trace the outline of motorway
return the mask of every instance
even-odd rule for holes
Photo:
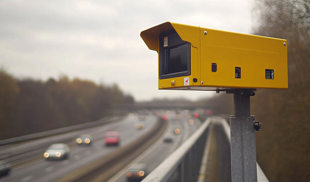
[[[163,136],[147,150],[141,155],[107,182],[126,182],[126,173],[129,167],[136,164],[144,164],[147,166],[146,171],[150,172],[157,167],[160,163],[180,146],[187,139],[196,131],[200,125],[200,121],[192,118],[190,114],[186,113],[181,113],[176,115],[173,111],[172,113],[168,113],[168,128]],[[172,135],[173,139],[173,143],[166,143],[163,141],[166,136],[172,134],[175,128],[180,128],[181,131],[180,135]],[[192,124],[188,123],[191,118],[194,122]]]
[[[94,161],[116,150],[118,147],[108,146],[110,147],[105,146],[104,141],[104,135],[106,131],[119,131],[121,138],[121,142],[119,147],[129,144],[137,139],[152,128],[157,121],[157,117],[154,115],[148,115],[144,117],[139,117],[134,114],[132,114],[118,122],[102,126],[72,132],[47,138],[40,139],[33,141],[26,142],[16,145],[0,148],[1,151],[14,152],[14,150],[21,150],[28,146],[31,147],[40,146],[31,152],[36,154],[34,155],[29,154],[22,156],[29,159],[23,163],[15,166],[9,176],[0,178],[0,182],[13,181],[19,181],[23,182],[34,181],[56,181],[75,170],[81,168]],[[171,111],[167,113],[168,119],[168,127],[164,135],[141,155],[122,170],[111,179],[108,181],[118,181],[116,182],[126,181],[125,174],[128,168],[135,163],[145,163],[148,167],[147,171],[151,171],[163,160],[186,140],[199,126],[200,122],[197,120],[192,124],[188,123],[192,116],[188,113],[174,114],[176,113]],[[64,142],[68,144],[71,150],[69,159],[61,161],[47,161],[43,159],[42,155],[46,147],[46,143],[51,144],[56,142]],[[90,134],[94,139],[94,143],[90,146],[77,146],[74,141],[79,134]],[[171,134],[176,127],[181,129],[181,135],[173,135],[173,143],[164,143],[163,138],[170,133]],[[137,123],[144,123],[145,128],[141,130],[137,130],[134,125]]]

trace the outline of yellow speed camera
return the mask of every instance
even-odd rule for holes
[[[206,90],[224,90],[236,88],[288,88],[287,47],[287,41],[284,39],[271,38],[267,37],[228,32],[224,31],[166,22],[141,32],[141,36],[149,49],[154,50],[158,52],[159,66],[159,89],[183,89]]]

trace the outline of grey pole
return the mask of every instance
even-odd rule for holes
[[[231,139],[231,174],[232,182],[257,182],[256,156],[256,143],[255,130],[253,126],[254,117],[250,117],[250,96],[254,95],[254,90],[239,89],[241,90],[233,90],[232,92],[234,95],[234,115],[230,117]]]

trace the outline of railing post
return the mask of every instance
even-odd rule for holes
[[[238,90],[233,90],[234,98],[234,115],[230,117],[231,139],[231,174],[232,182],[257,182],[256,156],[256,142],[255,131],[253,125],[253,120],[250,114],[250,96],[255,94],[253,90]]]

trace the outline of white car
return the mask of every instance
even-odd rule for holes
[[[53,144],[44,152],[43,157],[48,160],[56,160],[60,159],[60,160],[64,159],[68,159],[70,150],[67,144],[61,143],[56,143],[58,144]]]

